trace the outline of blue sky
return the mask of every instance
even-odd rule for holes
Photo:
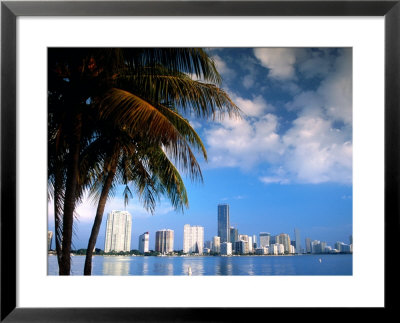
[[[217,233],[217,205],[221,203],[230,204],[230,224],[236,226],[240,234],[257,235],[261,232],[269,232],[273,235],[287,232],[294,240],[294,227],[299,228],[303,247],[305,237],[326,242],[332,246],[337,241],[349,242],[349,237],[352,233],[352,53],[350,48],[213,48],[208,50],[215,61],[223,79],[222,87],[244,113],[241,119],[203,120],[187,116],[202,139],[208,154],[207,163],[199,157],[204,179],[204,183],[193,183],[185,179],[189,200],[189,207],[183,214],[175,212],[167,200],[161,199],[153,216],[147,213],[134,198],[126,207],[133,217],[131,249],[138,248],[138,235],[150,231],[150,248],[154,249],[155,231],[166,228],[175,230],[175,250],[182,249],[183,229],[184,224],[205,226],[205,240],[211,240]],[[78,219],[73,243],[75,248],[86,248],[95,212],[95,205],[87,201],[77,209]],[[104,249],[105,222],[109,211],[115,209],[124,209],[122,193],[117,191],[115,197],[108,202],[96,247]],[[49,229],[54,230],[53,212],[49,203]]]

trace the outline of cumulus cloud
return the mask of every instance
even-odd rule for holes
[[[264,98],[260,95],[255,96],[251,99],[246,99],[238,96],[233,93],[234,94],[229,94],[232,99],[241,110],[248,116],[260,116],[264,114],[268,111],[269,112],[273,111],[275,108],[270,104],[266,102]]]
[[[352,121],[352,58],[351,49],[342,49],[340,55],[336,58],[329,74],[322,80],[319,87],[314,91],[304,91],[296,95],[292,101],[287,104],[288,109],[293,110],[297,110],[302,114],[323,114],[335,121],[343,122],[350,125]]]
[[[334,182],[350,183],[352,178],[352,144],[346,133],[332,127],[332,122],[328,120],[313,116],[304,116],[294,120],[294,125],[283,137],[283,141],[286,147],[284,163],[286,169],[296,177],[301,182],[313,183]]]
[[[305,57],[303,52],[297,54],[302,64],[295,65],[295,49],[258,49],[254,50],[256,56],[271,68],[272,75],[290,78],[294,77],[294,70],[300,66],[303,74],[308,74],[308,77],[316,76],[323,77],[315,90],[300,91],[300,84],[292,80],[285,82],[297,86],[296,93],[286,107],[295,117],[283,127],[277,114],[279,110],[267,103],[263,96],[255,96],[251,99],[244,99],[232,93],[232,97],[247,115],[244,119],[228,119],[206,130],[205,137],[208,148],[210,165],[214,167],[228,166],[246,169],[258,166],[264,175],[258,178],[265,184],[311,183],[335,182],[352,183],[352,94],[351,49],[340,50],[337,56],[328,55],[329,51]],[[322,70],[318,73],[311,63],[316,63]],[[289,67],[283,68],[286,63]],[[326,62],[322,62],[325,56]]]
[[[269,77],[279,80],[290,80],[296,78],[296,69],[295,71],[296,56],[301,49],[295,48],[254,48],[254,54],[261,64],[263,66],[269,69]]]
[[[210,165],[213,167],[225,166],[232,167],[239,167],[243,169],[248,169],[257,164],[264,161],[268,161],[272,162],[277,160],[282,152],[281,142],[277,131],[278,121],[275,115],[269,113],[255,120],[245,119],[230,119],[224,120],[217,126],[210,128],[205,132],[205,136],[208,147]]]

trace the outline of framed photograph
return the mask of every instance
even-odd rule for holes
[[[393,292],[399,283],[391,262],[399,233],[399,93],[399,24],[400,3],[393,1],[162,1],[3,1],[1,7],[1,320],[6,322],[35,321],[69,322],[182,321],[234,321],[239,312],[265,314],[267,310],[370,308],[387,312],[394,308]]]

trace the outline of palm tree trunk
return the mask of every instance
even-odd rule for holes
[[[62,180],[61,175],[59,170],[56,171],[54,190],[54,209],[55,231],[55,242],[57,257],[58,264],[60,267],[61,259],[61,249],[62,233],[60,221],[60,212],[59,205],[61,197],[61,182]]]
[[[69,156],[67,164],[67,175],[65,191],[62,236],[62,247],[61,262],[59,266],[59,275],[70,275],[70,270],[71,260],[70,258],[73,229],[73,218],[76,202],[76,196],[79,174],[79,167],[80,145],[82,121],[82,115],[80,112],[74,121],[73,135],[72,136]]]
[[[88,244],[85,261],[84,270],[84,275],[91,275],[92,269],[92,262],[93,250],[95,246],[99,232],[105,207],[107,200],[116,172],[118,160],[115,158],[112,163],[110,171],[109,171],[102,190],[98,204],[96,214]]]

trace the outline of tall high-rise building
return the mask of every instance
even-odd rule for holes
[[[256,249],[257,247],[257,236],[255,235],[252,236],[253,249]]]
[[[306,238],[305,240],[306,248],[306,253],[311,253],[312,251],[311,239],[310,238]]]
[[[234,252],[236,251],[235,246],[236,248],[235,242],[239,240],[238,235],[238,229],[234,227],[230,227],[230,241],[232,245],[232,251]]]
[[[237,254],[248,254],[249,252],[249,242],[244,240],[238,240],[240,241],[236,241],[235,244],[236,245],[235,247]]]
[[[120,211],[112,210],[108,215],[106,229],[105,245],[104,252],[119,251],[130,251],[131,239],[132,219],[130,213],[127,211]]]
[[[220,204],[222,205],[218,205],[218,235],[221,239],[221,243],[224,242],[230,242],[230,235],[229,214],[229,205],[225,204]]]
[[[232,244],[233,245],[237,240],[238,242],[238,229],[234,227],[230,227],[230,241]]]
[[[221,244],[220,237],[218,236],[214,236],[213,239],[213,246],[212,251],[215,253],[220,253],[220,242]]]
[[[259,235],[259,241],[260,241],[259,245],[261,248],[266,247],[268,247],[270,244],[270,237],[271,237],[270,233],[266,232],[260,232]]]
[[[47,250],[51,250],[51,246],[52,242],[53,233],[52,231],[48,231],[47,239],[48,245],[48,246]]]
[[[174,230],[164,229],[156,232],[155,251],[159,252],[164,254],[167,253],[173,252],[174,236]]]
[[[232,244],[229,242],[225,242],[220,245],[220,251],[221,255],[225,255],[229,256],[232,255]]]
[[[322,251],[321,246],[321,242],[317,240],[313,240],[311,243],[311,253],[321,253]]]
[[[139,236],[139,252],[144,253],[149,252],[149,232],[146,232]]]
[[[185,224],[187,225],[184,225],[183,248],[183,252],[186,253],[194,253],[201,254],[203,253],[204,237],[204,227],[200,226],[190,226],[189,224]]]
[[[298,228],[296,228],[294,229],[295,241],[295,253],[299,254],[300,252],[301,254],[301,247],[300,232]]]
[[[291,243],[290,238],[288,234],[283,233],[281,234],[276,236],[275,239],[275,243],[283,244],[284,246],[284,250],[286,253],[290,253],[290,247]]]

